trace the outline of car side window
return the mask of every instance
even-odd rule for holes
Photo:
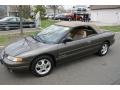
[[[87,35],[87,34],[85,30],[81,28],[82,29],[75,29],[71,31],[71,32],[67,35],[73,39],[73,41],[82,39],[88,36]]]
[[[90,27],[88,26],[81,26],[81,27],[73,29],[68,35],[68,37],[72,38],[73,40],[73,41],[82,39],[95,34],[97,33]]]
[[[86,30],[88,37],[89,35],[93,35],[97,34],[95,30],[90,26],[86,26]]]
[[[17,18],[17,22],[20,22],[20,18]]]
[[[16,22],[17,21],[16,18],[11,18],[7,20],[11,22]]]

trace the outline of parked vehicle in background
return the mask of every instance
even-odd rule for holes
[[[46,13],[45,18],[49,18],[54,15],[50,13],[51,14],[47,14]]]
[[[54,19],[57,20],[65,20],[66,18],[64,14],[57,14]]]
[[[82,20],[82,16],[80,15],[79,15],[72,13],[65,13],[66,20]]]
[[[51,19],[55,18],[54,17],[54,14],[52,13],[48,14],[44,17]]]
[[[115,34],[113,32],[100,30],[94,25],[87,23],[77,22],[72,21],[70,22],[60,22],[50,26],[47,28],[41,31],[41,32],[34,36],[27,37],[10,45],[9,45],[2,51],[0,60],[7,68],[12,70],[27,69],[31,71],[34,75],[39,76],[44,76],[48,74],[52,71],[53,67],[57,65],[59,63],[74,59],[75,61],[75,57],[78,58],[85,56],[89,54],[97,54],[101,56],[102,56],[106,55],[108,51],[110,46],[114,43],[115,39],[114,38]]]
[[[79,8],[75,8],[74,11],[75,14],[84,14],[88,13],[88,9],[84,7],[77,7]]]
[[[18,17],[7,17],[0,19],[0,29],[3,30],[17,29],[20,28],[20,18]],[[22,20],[23,28],[34,28],[35,26],[35,22],[30,20],[26,19],[23,18]]]
[[[84,22],[89,22],[90,20],[90,13],[88,7],[82,6],[76,6],[78,7],[74,7],[73,13],[75,14],[73,15],[81,16],[83,18],[81,20]]]

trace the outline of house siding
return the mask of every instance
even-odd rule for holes
[[[91,10],[91,20],[94,21],[102,22],[107,23],[120,23],[120,9],[101,9],[97,10]]]

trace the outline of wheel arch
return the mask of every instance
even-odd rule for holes
[[[109,40],[105,40],[104,43],[106,42],[110,47],[111,43]]]
[[[30,68],[32,63],[36,58],[37,58],[44,55],[44,56],[47,55],[45,56],[49,56],[53,59],[54,65],[55,67],[56,65],[56,60],[54,55],[47,53],[43,53],[45,54],[41,54],[34,57],[30,64]]]

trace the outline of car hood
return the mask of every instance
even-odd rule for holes
[[[16,56],[23,53],[36,49],[40,47],[46,46],[48,44],[44,44],[37,41],[30,37],[27,37],[19,41],[14,43],[7,46],[4,51],[5,51],[5,53],[11,56]]]

